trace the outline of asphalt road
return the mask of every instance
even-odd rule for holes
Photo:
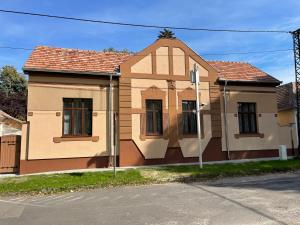
[[[207,183],[180,184],[176,183],[159,185],[102,189],[86,192],[69,193],[47,196],[25,197],[0,197],[0,225],[7,225],[118,225],[125,224],[132,225],[149,224],[158,225],[162,224],[171,225],[205,225],[212,224],[249,225],[262,224],[270,225],[277,224],[300,224],[300,173],[294,174],[281,174],[256,177],[249,177],[229,179],[225,179]]]

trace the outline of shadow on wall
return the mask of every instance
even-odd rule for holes
[[[107,168],[109,165],[109,156],[93,156],[95,157],[91,157],[87,162],[86,168]]]
[[[146,159],[134,141],[135,140],[122,140],[121,145],[120,166],[137,166],[146,165],[165,164],[174,163],[191,162],[195,162],[195,158],[184,158],[182,153],[180,147],[168,147],[165,154],[164,158],[156,158]],[[177,132],[178,128],[177,122],[170,127],[169,118],[167,124],[164,120],[163,132],[162,136],[159,138],[167,140],[170,143],[171,134],[170,131]],[[163,151],[163,149],[158,149],[157,139],[153,138],[148,140],[152,140],[150,141],[147,146],[151,151]],[[146,130],[145,123],[143,126],[141,123],[140,131],[138,131],[142,134],[146,134]],[[141,113],[140,117],[143,124],[142,118],[146,115]],[[168,118],[168,117],[165,113],[164,118]]]
[[[144,165],[166,164],[179,163],[184,163],[199,162],[199,156],[193,157],[184,157],[181,149],[178,142],[180,136],[182,132],[180,131],[181,127],[181,115],[177,113],[177,123],[170,125],[165,126],[163,133],[164,138],[168,140],[170,145],[171,139],[172,138],[176,140],[171,143],[177,142],[177,147],[168,147],[165,154],[164,158],[160,158],[146,159],[136,144],[133,140],[121,140],[121,156],[120,160],[121,166]],[[203,153],[203,160],[205,161],[226,160],[226,152],[222,152],[221,144],[221,140],[220,136],[215,138],[211,138]],[[154,141],[148,143],[148,148],[156,151],[160,151],[160,149],[157,149],[157,144],[155,139],[151,139]],[[195,143],[197,140],[195,137]]]
[[[87,168],[106,168],[110,166],[110,156],[109,158],[110,152],[110,144],[109,125],[109,87],[107,87],[106,90],[106,109],[105,107],[106,118],[105,122],[106,136],[105,140],[106,144],[106,148],[107,148],[106,152],[107,156],[105,156],[97,155],[88,160],[87,164]],[[115,112],[115,104],[114,104],[117,100],[117,96],[113,88],[112,100],[112,104],[113,112]],[[118,157],[117,160],[117,165],[119,164],[118,161]],[[98,125],[101,126],[101,124]]]

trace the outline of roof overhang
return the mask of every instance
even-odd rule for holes
[[[102,76],[112,76],[119,77],[120,75],[120,73],[118,72],[103,72],[85,71],[80,71],[62,70],[52,70],[48,69],[34,68],[23,67],[23,70],[25,74],[28,74],[30,72],[41,72],[56,73],[73,74],[89,75]]]
[[[295,107],[287,107],[283,108],[278,108],[278,112],[286,111],[291,110],[297,110],[297,108]]]
[[[218,80],[217,80],[219,84],[224,85],[226,81],[228,83],[226,84],[242,85],[259,86],[277,86],[281,84],[283,82],[281,81],[276,81],[272,82],[268,81],[262,81],[256,80],[258,81],[252,80],[229,80],[222,78],[218,78]]]

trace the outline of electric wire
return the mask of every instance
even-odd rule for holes
[[[256,54],[273,53],[282,52],[293,51],[293,49],[278,49],[274,50],[257,51],[241,52],[236,52],[218,53],[205,53],[199,55],[201,56],[209,56],[228,55],[239,55]],[[6,46],[0,46],[0,49],[17,50],[33,51],[35,49],[33,48],[20,47]],[[144,54],[135,53],[131,54],[129,55],[136,56],[148,56]],[[183,57],[185,55],[177,55],[173,54],[172,56],[179,56]],[[161,54],[157,56],[169,56],[167,55]],[[122,54],[120,51],[119,54]],[[123,54],[127,54],[125,53],[123,53]],[[99,53],[101,52],[100,50]],[[97,52],[96,50],[95,52]],[[107,53],[109,53],[108,51]],[[197,55],[196,53],[195,55]]]
[[[124,26],[134,27],[151,28],[165,29],[164,28],[175,30],[199,31],[214,32],[225,32],[246,33],[288,33],[288,34],[292,33],[291,31],[281,30],[260,30],[228,29],[222,29],[202,28],[184,27],[180,27],[165,25],[167,26],[159,25],[154,25],[140,24],[121,22],[102,20],[89,19],[76,17],[63,16],[47,14],[21,11],[9,10],[4,9],[0,9],[0,12],[5,13],[17,14],[21,15],[34,16],[50,18],[77,21],[95,23],[106,24]]]

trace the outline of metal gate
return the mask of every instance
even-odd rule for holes
[[[0,137],[0,173],[19,173],[20,156],[21,136],[17,136],[15,135],[13,136],[4,136]]]

